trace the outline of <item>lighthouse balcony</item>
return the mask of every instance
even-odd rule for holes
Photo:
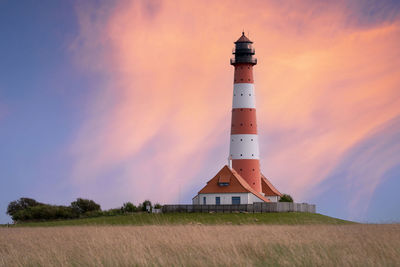
[[[257,59],[251,56],[246,56],[242,57],[238,57],[232,58],[230,60],[230,64],[233,65],[240,63],[247,63],[255,65],[257,64]]]

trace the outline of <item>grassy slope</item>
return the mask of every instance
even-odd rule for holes
[[[194,224],[204,224],[208,225],[229,224],[237,225],[242,224],[280,224],[284,225],[315,224],[348,224],[353,222],[337,219],[319,214],[290,212],[290,213],[231,213],[178,213],[156,214],[149,214],[143,213],[128,215],[115,216],[91,218],[68,220],[59,221],[41,222],[21,223],[16,226],[59,226],[82,225],[171,225]]]

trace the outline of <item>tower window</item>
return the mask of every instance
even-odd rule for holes
[[[251,127],[253,124],[250,124]]]
[[[251,96],[251,94],[248,95]]]
[[[242,171],[242,168],[240,168],[240,171]]]
[[[251,155],[254,156],[254,154]]]
[[[243,96],[243,94],[240,95]]]
[[[243,109],[240,109],[240,111],[243,111]]]
[[[240,141],[243,141],[243,139],[240,139]]]
[[[242,154],[239,155],[242,156]]]
[[[243,126],[243,123],[241,123],[240,126]]]
[[[250,79],[247,80],[250,81]]]
[[[241,78],[241,81],[243,81],[243,78]]]
[[[253,139],[250,140],[253,141]]]
[[[236,96],[236,94],[233,95]]]
[[[252,170],[255,171],[254,167]]]

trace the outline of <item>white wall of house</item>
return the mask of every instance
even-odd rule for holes
[[[192,204],[195,205],[201,204],[199,202],[199,195],[196,195],[192,200]]]
[[[278,196],[264,196],[272,202],[278,202],[279,198]]]
[[[255,202],[264,202],[264,200],[262,200],[255,195],[251,193],[247,194],[249,195],[249,199],[248,204],[253,204]]]
[[[262,202],[264,201],[259,198],[251,193],[219,193],[213,194],[209,193],[211,194],[200,194],[194,197],[193,200],[193,204],[203,204],[203,199],[205,196],[206,200],[206,205],[216,205],[216,197],[220,197],[220,204],[223,205],[232,204],[232,197],[240,197],[240,204],[252,204],[255,202]]]

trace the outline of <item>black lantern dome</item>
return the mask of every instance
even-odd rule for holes
[[[255,55],[255,51],[253,47],[252,46],[252,41],[246,37],[244,32],[242,32],[242,36],[234,43],[235,47],[233,51],[234,57],[235,58],[231,58],[231,65],[242,63],[256,65],[257,63],[257,59],[253,56]]]

